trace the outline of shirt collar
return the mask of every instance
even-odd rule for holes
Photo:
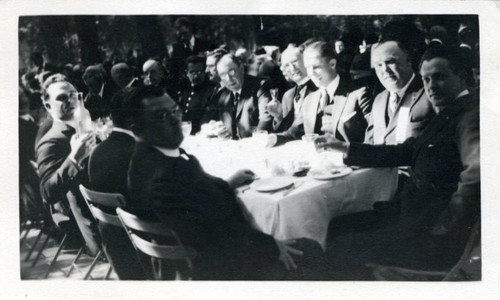
[[[464,90],[457,95],[456,99],[457,99],[470,94],[468,90],[466,89]]]
[[[136,78],[134,78],[125,86],[127,87],[131,87],[132,85],[136,80]]]
[[[307,76],[303,78],[298,84],[299,87],[304,86],[309,80],[309,79]]]
[[[135,140],[136,138],[136,137],[131,130],[129,130],[122,128],[118,127],[114,126],[116,127],[113,127],[112,131],[116,132],[120,132],[128,135],[134,138]]]
[[[434,41],[440,43],[438,44],[443,44],[443,42],[441,40],[437,38],[433,38],[431,41],[431,42]]]
[[[102,100],[103,96],[104,84],[102,84],[99,94],[99,95],[101,98]]]
[[[195,38],[193,34],[190,40],[190,48],[193,49],[194,49],[195,42]]]
[[[172,157],[177,158],[175,157],[180,157],[181,154],[179,148],[173,149],[168,149],[156,146],[152,146],[163,154],[168,157]]]
[[[233,92],[233,95],[239,94],[241,96],[242,89],[237,90],[239,91]]]
[[[472,47],[470,45],[463,43],[462,43],[458,46],[461,47],[467,48],[471,50],[472,50]]]
[[[34,122],[34,118],[28,113],[21,115],[18,117],[26,121]]]
[[[331,99],[333,99],[333,97],[335,94],[337,88],[338,88],[340,80],[340,76],[338,74],[335,79],[326,87],[326,91]]]
[[[396,92],[397,96],[398,94],[399,99],[402,99],[404,96],[410,84],[411,84],[415,77],[415,75],[413,72],[412,76],[405,86],[399,91]]]

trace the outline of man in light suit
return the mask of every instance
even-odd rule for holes
[[[220,76],[222,85],[226,88],[220,95],[217,102],[220,118],[224,125],[224,129],[219,135],[225,137],[236,139],[248,137],[252,135],[253,129],[271,131],[272,129],[272,116],[266,111],[266,106],[270,101],[270,92],[262,88],[258,78],[244,74],[244,65],[232,54],[226,54],[221,58],[217,64],[217,72]]]
[[[297,47],[293,45],[289,45],[281,55],[281,69],[284,75],[293,81],[297,85],[286,91],[282,98],[281,102],[273,100],[268,104],[267,109],[273,117],[273,131],[277,133],[287,131],[295,122],[302,123],[302,107],[305,97],[311,93],[317,90],[317,88],[313,82],[307,77],[307,72],[303,60],[303,48]]]
[[[304,134],[329,132],[341,140],[362,141],[367,127],[367,118],[371,110],[371,99],[366,88],[357,90],[347,79],[339,76],[336,70],[336,58],[334,48],[325,42],[321,41],[308,45],[304,51],[304,63],[309,77],[319,89],[306,97],[302,106],[302,124],[294,124],[287,132],[277,135],[275,142],[272,135],[269,139],[268,146],[278,145],[294,139],[298,139]]]
[[[423,90],[421,81],[415,74],[412,67],[413,46],[406,36],[386,32],[379,43],[372,47],[372,64],[380,81],[386,89],[375,97],[372,110],[370,131],[366,134],[365,142],[373,144],[394,144],[401,143],[409,137],[419,135],[434,115],[431,105]]]

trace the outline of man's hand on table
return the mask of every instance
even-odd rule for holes
[[[225,140],[230,139],[232,138],[230,130],[223,126],[220,130],[217,135],[218,137]]]
[[[322,136],[317,137],[314,141],[316,149],[319,151],[331,149],[329,150],[335,150],[343,153],[347,153],[348,147],[348,143],[337,140],[333,135],[327,134]]]
[[[289,245],[293,245],[297,242],[294,240],[285,240],[283,241],[279,240],[275,240],[280,252],[279,256],[279,260],[282,262],[287,270],[296,269],[297,267],[295,263],[291,254],[302,256],[303,252],[294,248]]]
[[[243,185],[252,183],[256,177],[255,172],[254,174],[251,170],[245,169],[243,169],[238,171],[226,180],[231,188],[235,189]]]

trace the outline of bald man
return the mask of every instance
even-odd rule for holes
[[[127,64],[122,62],[123,63],[118,63],[114,65],[111,69],[111,77],[113,81],[119,89],[121,89],[125,87],[130,87],[135,86],[137,82],[137,78],[134,78],[133,73],[131,69]]]

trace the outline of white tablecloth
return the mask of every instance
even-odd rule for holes
[[[273,193],[263,193],[243,187],[238,190],[238,196],[248,220],[256,228],[279,239],[286,239],[306,237],[317,241],[325,248],[328,225],[332,218],[343,215],[372,209],[373,203],[377,201],[386,201],[393,197],[397,187],[397,168],[380,168],[378,169],[359,169],[344,177],[326,181],[321,181],[308,177],[293,177],[294,181],[299,187],[287,194],[286,190]],[[202,137],[188,137],[182,146],[190,153],[194,154],[200,161],[205,171],[219,177],[226,178],[238,169],[247,168],[252,170],[261,178],[271,177],[274,166],[279,165],[285,169],[289,168],[292,164],[307,163],[313,164],[318,163],[320,154],[316,153],[311,145],[301,141],[289,143],[279,147],[271,148],[264,148],[265,141],[250,138],[239,141],[222,141],[215,139],[210,140]]]

